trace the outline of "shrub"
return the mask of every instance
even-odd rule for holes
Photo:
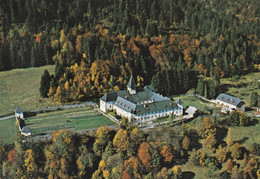
[[[260,153],[260,144],[256,143],[254,143],[250,146],[249,151],[255,155],[258,155],[259,157]]]

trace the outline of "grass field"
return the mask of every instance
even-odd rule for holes
[[[0,144],[9,144],[13,143],[17,133],[19,131],[17,126],[15,122],[15,118],[9,118],[11,119],[0,120]]]
[[[250,99],[252,91],[254,91],[258,92],[259,95],[260,93],[260,88],[255,88],[255,84],[260,82],[256,81],[260,79],[260,72],[254,72],[256,73],[251,73],[241,77],[240,79],[236,80],[231,80],[231,78],[225,78],[221,79],[221,85],[224,85],[227,89],[226,93],[233,95],[245,101],[246,105],[246,106],[250,106]]]
[[[28,110],[45,107],[47,106],[54,105],[52,101],[48,99],[44,99],[40,98],[39,88],[40,86],[40,80],[44,70],[48,69],[51,74],[54,70],[54,66],[45,66],[43,67],[31,68],[21,69],[17,69],[8,71],[0,72],[0,115],[12,113],[16,107],[20,106],[24,110]]]
[[[114,123],[107,118],[102,115],[101,115],[95,110],[94,110],[90,107],[83,107],[85,108],[80,108],[64,110],[39,114],[33,117],[27,118],[25,122],[28,127],[32,130],[32,135],[34,135],[42,133],[48,133],[48,134],[55,130],[59,130],[65,128],[67,128],[73,130],[78,130],[95,128],[99,127],[103,125],[113,125]]]

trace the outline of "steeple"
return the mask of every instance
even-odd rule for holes
[[[136,94],[136,85],[133,77],[132,74],[127,85],[127,90],[128,90],[130,94]]]

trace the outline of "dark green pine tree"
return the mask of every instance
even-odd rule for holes
[[[204,93],[204,83],[203,78],[199,78],[197,85],[196,92],[201,95],[205,94]]]
[[[36,67],[37,66],[37,62],[36,51],[35,46],[32,46],[31,51],[31,65],[32,67]]]
[[[258,97],[259,99],[258,94],[258,93],[254,91],[253,91],[251,95],[251,99],[250,104],[251,107],[256,107],[258,103]]]
[[[41,77],[40,87],[39,92],[40,90],[40,95],[43,97],[47,97],[47,95],[49,91],[51,78],[50,79],[50,75],[48,71],[49,70],[44,70],[44,72],[42,76]]]

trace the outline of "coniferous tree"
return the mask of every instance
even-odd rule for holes
[[[42,76],[41,75],[40,90],[39,88],[40,92],[40,95],[43,97],[47,97],[47,95],[49,91],[51,78],[50,79],[50,75],[48,71],[49,70],[44,70],[44,72]]]
[[[254,107],[258,105],[258,99],[259,97],[257,92],[253,91],[251,95],[251,99],[250,104],[251,107]]]

